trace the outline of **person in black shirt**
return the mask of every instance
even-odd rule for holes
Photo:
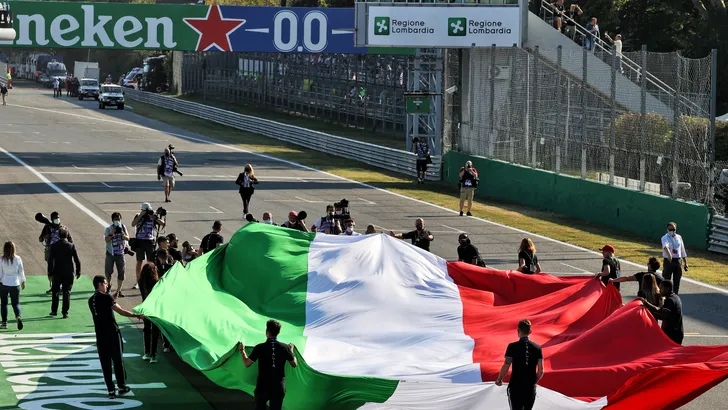
[[[563,19],[565,12],[564,0],[557,0],[557,2],[551,5],[554,11],[554,27],[561,32],[562,28]]]
[[[292,344],[286,345],[278,341],[277,337],[281,329],[281,324],[275,320],[269,320],[266,325],[266,333],[267,341],[255,346],[250,356],[246,355],[244,343],[240,342],[239,347],[245,367],[250,367],[255,361],[259,361],[257,385],[255,391],[256,410],[266,410],[266,403],[270,401],[270,410],[281,410],[285,392],[285,363],[288,362],[294,368],[298,365],[293,351],[296,347]]]
[[[126,374],[123,364],[123,340],[113,312],[118,312],[121,316],[143,319],[143,315],[138,315],[124,309],[117,304],[112,296],[107,293],[108,283],[104,275],[94,276],[93,283],[96,291],[87,301],[93,318],[98,352],[104,379],[110,399],[116,398],[116,388],[112,376],[112,362],[119,389],[118,394],[122,396],[130,393],[131,390],[126,383]]]
[[[612,282],[615,287],[620,291],[620,283],[615,281],[610,281],[610,279],[616,279],[620,277],[620,263],[614,256],[615,248],[611,245],[606,245],[600,249],[603,255],[602,270],[595,275],[600,277],[605,286]]]
[[[60,295],[63,294],[62,313],[64,319],[68,317],[68,313],[70,306],[70,294],[74,281],[74,265],[75,263],[76,279],[80,278],[81,272],[81,265],[75,245],[67,240],[68,231],[62,227],[58,232],[59,240],[51,246],[47,266],[47,273],[52,282],[52,299],[50,316],[57,316],[57,313]]]
[[[410,239],[412,242],[412,244],[426,251],[430,252],[430,242],[434,240],[434,236],[428,231],[424,229],[424,221],[422,218],[418,218],[415,223],[416,230],[405,233],[399,233],[395,234],[392,230],[389,234],[394,237],[400,239]]]
[[[651,311],[656,319],[662,320],[662,328],[665,334],[674,342],[681,345],[684,337],[684,331],[681,300],[679,296],[673,292],[673,284],[671,280],[664,280],[660,286],[660,295],[664,297],[664,302],[662,307],[658,307],[650,303],[643,298],[639,298],[647,309]]]
[[[157,363],[156,353],[157,353],[158,342],[160,335],[160,331],[158,327],[147,318],[143,318],[144,326],[143,330],[144,346],[144,354],[142,359],[152,364]],[[156,266],[152,264],[145,264],[142,269],[139,284],[142,301],[146,300],[153,288],[159,282],[159,275]]]
[[[174,233],[172,233],[167,235],[167,238],[169,245],[168,251],[170,256],[176,261],[182,261],[182,255],[178,247],[178,239]]]
[[[539,273],[542,271],[536,255],[536,250],[535,246],[530,238],[523,238],[519,248],[518,258],[519,264],[518,271],[522,273],[529,274]]]
[[[458,260],[464,262],[478,266],[485,267],[485,263],[480,256],[477,247],[471,244],[471,242],[466,232],[459,235],[459,245],[457,249],[458,255]]]
[[[655,257],[650,257],[648,261],[647,268],[647,272],[639,272],[631,276],[619,277],[615,279],[610,279],[610,282],[615,283],[619,283],[632,281],[636,281],[638,285],[638,290],[637,297],[644,297],[644,293],[642,291],[642,287],[643,279],[645,275],[650,274],[654,275],[658,286],[665,280],[663,276],[656,272],[660,269],[660,264],[659,260]]]
[[[525,318],[518,323],[518,331],[519,341],[509,344],[506,350],[505,360],[495,384],[501,387],[504,378],[512,364],[513,368],[507,391],[511,410],[531,410],[535,402],[536,394],[536,386],[544,373],[543,356],[541,347],[531,341],[528,337],[531,333],[531,322]]]
[[[224,239],[220,233],[222,229],[222,225],[221,221],[214,221],[212,228],[212,232],[203,237],[201,243],[200,248],[203,254],[213,251],[216,248],[224,243]]]
[[[156,253],[156,257],[154,265],[158,272],[159,277],[162,277],[165,273],[171,269],[175,262],[169,254],[168,249],[158,249]],[[144,270],[144,267],[141,269]]]

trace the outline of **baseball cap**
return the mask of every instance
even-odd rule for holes
[[[141,204],[141,210],[145,211],[150,210],[151,210],[151,205],[147,202]]]
[[[290,211],[288,215],[290,219],[290,217],[297,217],[298,215],[299,214],[295,211]]]
[[[607,251],[613,253],[615,252],[615,248],[611,245],[608,244],[606,245],[599,250],[602,251]]]

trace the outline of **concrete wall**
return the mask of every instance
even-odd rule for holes
[[[707,250],[709,214],[707,206],[672,200],[666,197],[644,193],[582,179],[479,157],[472,157],[452,150],[443,157],[443,180],[457,184],[459,168],[469,159],[479,171],[480,179],[477,196],[525,205],[533,208],[557,213],[633,233],[651,240],[657,244],[666,231],[665,226],[668,221],[676,222],[689,252],[689,248]]]

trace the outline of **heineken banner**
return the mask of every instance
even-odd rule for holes
[[[11,6],[16,34],[15,40],[0,42],[4,46],[64,48],[106,48],[148,50],[216,51],[307,53],[367,53],[368,49],[353,47],[354,9],[255,7],[151,4],[13,1]]]

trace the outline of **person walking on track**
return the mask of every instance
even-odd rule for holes
[[[684,271],[688,271],[687,253],[681,235],[676,233],[677,224],[674,222],[667,223],[667,233],[661,239],[661,243],[663,250],[663,275],[666,280],[673,280],[674,286],[674,293],[679,294],[681,279]],[[681,266],[681,259],[683,263]]]
[[[104,275],[94,276],[93,283],[96,292],[89,298],[88,303],[93,319],[97,345],[97,350],[99,357],[104,379],[110,399],[115,399],[117,394],[112,375],[112,364],[116,381],[119,387],[118,394],[122,396],[131,393],[131,389],[126,383],[126,374],[123,363],[123,340],[113,312],[116,312],[123,316],[144,319],[144,315],[138,315],[124,309],[117,304],[112,296],[107,293],[108,283]]]
[[[16,319],[18,330],[23,330],[23,325],[19,301],[20,291],[25,289],[26,278],[24,271],[22,259],[16,253],[16,249],[15,245],[11,240],[4,244],[2,257],[0,260],[0,292],[1,318],[0,329],[7,329],[7,318],[8,312],[7,305],[9,296]]]
[[[242,173],[240,173],[235,183],[239,186],[239,193],[243,202],[243,217],[249,213],[249,207],[250,201],[255,189],[254,186],[258,181],[250,164],[246,164]]]
[[[57,316],[58,303],[62,291],[63,297],[62,312],[64,320],[68,317],[68,313],[70,306],[70,294],[74,281],[74,262],[75,264],[76,280],[81,276],[81,265],[75,245],[67,240],[68,233],[66,229],[61,228],[58,233],[59,237],[58,241],[50,247],[48,262],[48,276],[52,278],[52,300],[50,316]]]

